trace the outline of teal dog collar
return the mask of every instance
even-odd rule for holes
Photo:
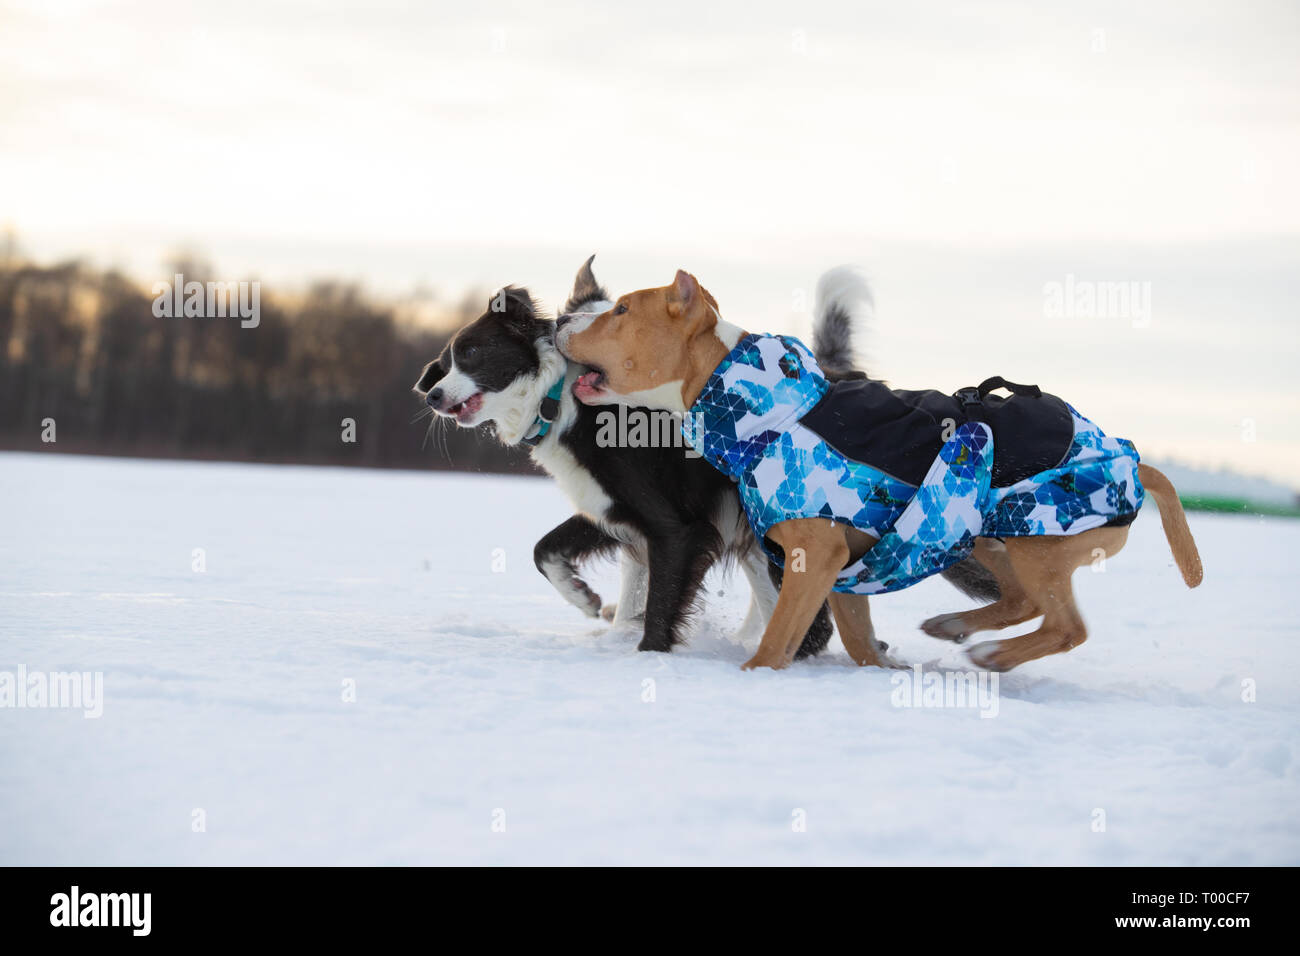
[[[535,446],[541,442],[549,432],[552,424],[558,414],[566,375],[562,374],[549,390],[541,402],[534,422],[522,440],[524,444]]]

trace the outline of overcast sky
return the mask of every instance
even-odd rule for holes
[[[39,257],[83,254],[152,280],[169,252],[183,244],[206,251],[222,273],[289,285],[320,275],[359,279],[382,291],[526,282],[553,303],[585,254],[598,251],[598,272],[617,292],[667,282],[678,264],[696,272],[734,322],[758,329],[806,329],[800,305],[822,267],[855,261],[874,277],[880,308],[865,349],[873,370],[903,386],[953,388],[994,373],[1037,381],[1147,451],[1300,482],[1297,375],[1300,238],[1300,6],[1294,3],[651,3],[637,5],[552,3],[115,3],[0,0],[0,223]],[[1150,318],[1045,315],[1046,287],[1073,280],[1147,283]]]

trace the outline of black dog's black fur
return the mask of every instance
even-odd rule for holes
[[[687,458],[679,448],[598,448],[596,409],[582,406],[571,428],[559,438],[614,501],[603,520],[636,529],[645,540],[644,561],[650,572],[641,650],[668,651],[680,638],[681,631],[695,605],[698,591],[709,568],[724,556],[724,543],[713,521],[727,495],[737,494],[730,480],[700,458]],[[573,566],[598,553],[609,553],[620,542],[583,517],[576,516],[542,537],[534,551],[539,570],[552,554],[561,554]],[[800,657],[817,653],[827,645],[832,631],[827,609],[823,607],[801,646]],[[589,529],[576,524],[585,521]]]

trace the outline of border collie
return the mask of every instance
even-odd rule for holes
[[[564,598],[591,617],[603,614],[617,625],[640,623],[644,628],[639,650],[668,651],[680,641],[707,569],[722,559],[738,562],[751,586],[753,597],[740,634],[764,628],[775,607],[780,574],[758,548],[741,509],[735,486],[714,467],[680,447],[637,447],[600,441],[604,410],[577,402],[573,392],[592,372],[565,359],[554,346],[555,322],[543,317],[527,289],[505,287],[491,298],[487,311],[454,335],[441,354],[426,366],[414,389],[434,412],[468,429],[491,422],[503,444],[529,444],[533,460],[555,478],[578,513],[546,534],[535,546],[535,564]],[[866,377],[851,368],[849,333],[853,311],[871,304],[866,284],[850,270],[834,270],[819,283],[814,341],[829,373],[842,377]],[[620,552],[622,579],[618,604],[607,609],[577,570],[585,559]],[[608,310],[612,302],[591,271],[592,255],[580,269],[559,321]],[[991,575],[977,565],[952,571],[950,580],[969,595],[987,600],[997,596]],[[798,657],[815,654],[826,646],[831,633],[830,618],[824,605],[804,638]]]

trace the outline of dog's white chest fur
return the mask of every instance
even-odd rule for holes
[[[574,505],[575,509],[601,524],[613,502],[592,476],[556,437],[545,442],[534,451],[533,457],[558,483],[562,491]]]
[[[578,374],[578,368],[568,368],[565,377],[559,412],[547,439],[533,449],[532,458],[556,480],[561,490],[579,512],[584,514],[602,526],[606,526],[606,517],[613,502],[589,470],[582,466],[560,439],[572,426],[578,412],[576,400],[572,394],[572,385]]]

